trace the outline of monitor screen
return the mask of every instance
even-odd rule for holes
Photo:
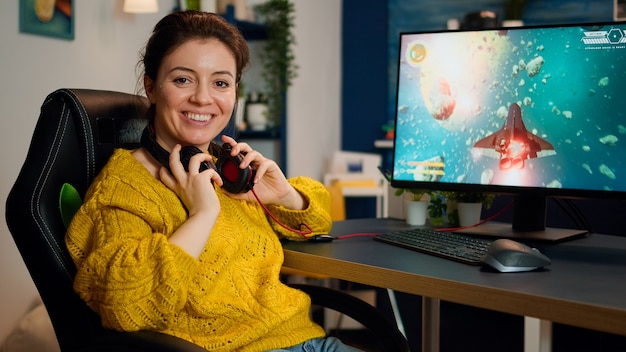
[[[392,173],[392,187],[476,191],[543,196],[614,198],[626,198],[626,101],[626,23],[523,27],[516,28],[410,33],[401,33],[398,67],[395,130]]]

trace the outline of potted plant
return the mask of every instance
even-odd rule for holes
[[[424,225],[426,221],[426,215],[429,204],[429,200],[424,199],[425,195],[431,196],[431,191],[423,189],[397,188],[394,194],[398,196],[406,195],[406,208],[406,220],[408,225]]]
[[[446,192],[439,192],[444,196],[448,203],[448,220],[451,225],[470,226],[479,222],[482,208],[488,209],[492,206],[495,194],[491,193],[475,192],[460,192],[448,191]]]
[[[448,204],[446,202],[445,198],[441,196],[436,192],[432,192],[430,202],[428,206],[428,214],[430,218],[430,224],[436,227],[440,227],[445,224],[444,217],[444,213],[447,213],[448,208]]]
[[[279,126],[285,110],[286,92],[292,81],[297,75],[298,66],[294,63],[295,57],[292,50],[292,46],[295,42],[295,38],[292,32],[294,25],[294,5],[288,0],[269,0],[254,7],[255,12],[267,28],[267,37],[266,42],[259,56],[260,62],[263,68],[262,76],[265,80],[268,109],[267,110],[267,120],[270,125]]]

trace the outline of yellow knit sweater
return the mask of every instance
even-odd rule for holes
[[[66,244],[77,266],[74,289],[87,304],[100,315],[105,327],[123,331],[154,330],[180,337],[212,351],[259,351],[295,345],[307,339],[324,336],[324,330],[309,319],[310,299],[306,294],[282,284],[278,279],[283,259],[283,252],[279,237],[298,239],[302,237],[284,229],[268,218],[258,203],[232,199],[218,190],[221,212],[201,255],[197,260],[175,245],[169,243],[167,239],[188,217],[180,199],[161,182],[153,177],[132,155],[130,151],[118,149],[88,191],[83,205],[74,218],[66,234]],[[298,211],[270,205],[271,212],[286,225],[296,227],[301,223],[309,224],[316,232],[329,232],[331,225],[329,212],[330,202],[328,192],[319,182],[301,176],[288,181],[309,200],[308,209]]]

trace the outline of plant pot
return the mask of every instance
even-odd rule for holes
[[[246,98],[244,97],[239,97],[236,105],[235,118],[235,125],[238,130],[244,130],[246,125],[244,120],[245,116],[244,110],[245,112],[246,108]]]
[[[458,202],[457,205],[459,221],[459,226],[471,226],[477,224],[480,220],[481,213],[482,209],[482,203],[468,203]]]
[[[428,201],[408,201],[406,204],[406,221],[408,225],[413,225],[417,226],[426,224],[427,209],[428,205]]]
[[[247,118],[248,126],[251,130],[255,130],[257,131],[262,130],[266,130],[268,122],[267,119],[267,114],[268,108],[267,104],[259,103],[249,103],[247,106]]]

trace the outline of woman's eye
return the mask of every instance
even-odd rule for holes
[[[231,85],[228,82],[224,81],[217,81],[216,84],[219,88],[227,88]]]
[[[174,79],[174,82],[178,84],[189,84],[191,81],[187,78],[183,77],[179,77],[179,78]]]

